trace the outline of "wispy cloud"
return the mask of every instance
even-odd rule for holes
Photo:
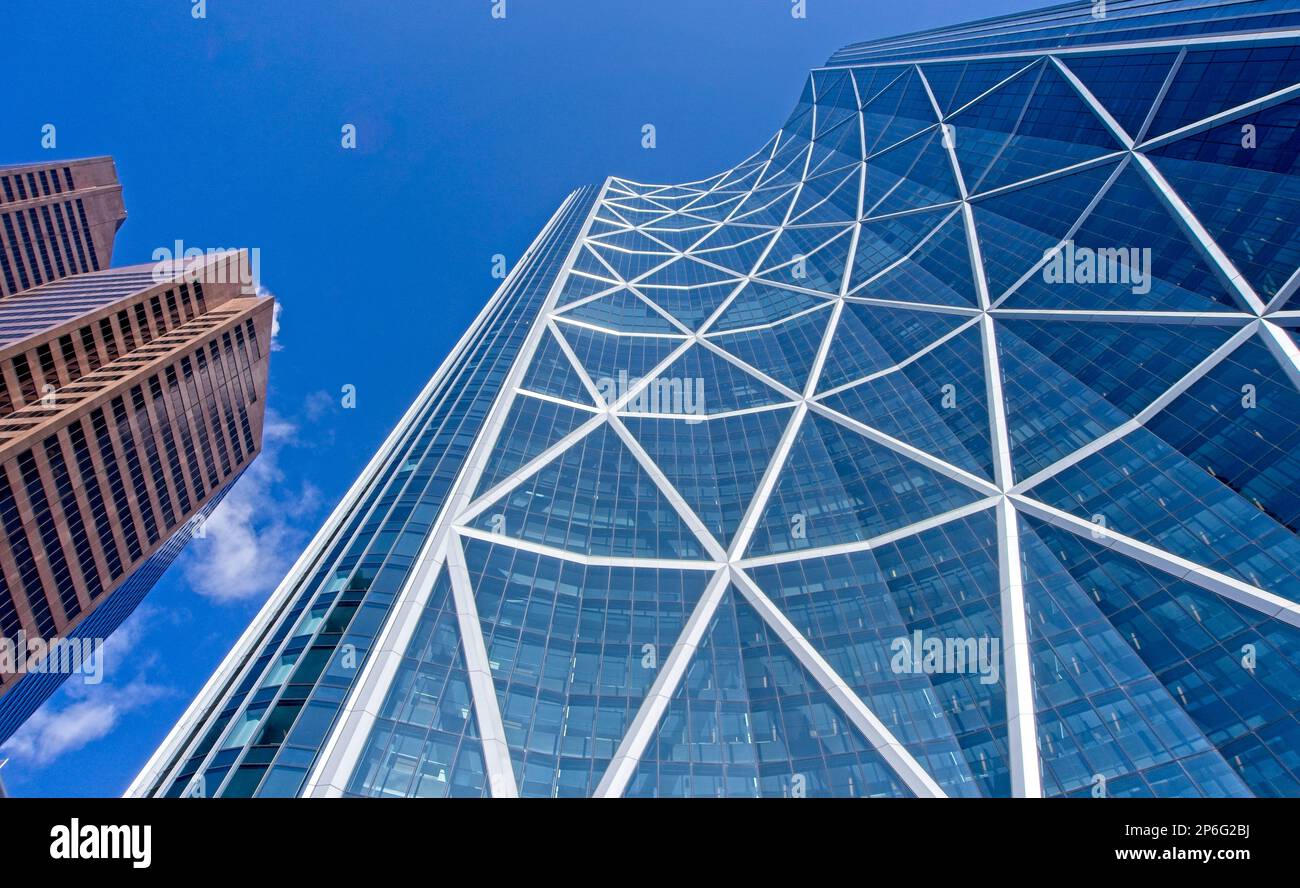
[[[338,402],[335,396],[323,390],[316,390],[308,395],[304,403],[303,410],[306,417],[310,422],[315,423],[319,421],[327,414],[337,407]]]
[[[306,541],[308,533],[302,526],[302,519],[312,516],[320,502],[319,490],[306,481],[298,489],[289,489],[280,462],[283,451],[298,444],[298,426],[270,409],[264,421],[263,450],[204,524],[204,537],[193,540],[182,557],[184,576],[194,592],[218,602],[233,602],[266,597],[282,579]]]
[[[283,303],[277,298],[273,306],[270,349],[274,352],[282,350],[283,347],[279,340],[279,335],[281,328],[281,318],[283,307]],[[258,296],[275,296],[270,290],[264,287],[259,287]]]
[[[280,460],[295,447],[310,447],[316,439],[301,441],[297,423],[270,409],[264,419],[262,450],[204,525],[204,536],[190,542],[175,566],[193,592],[218,604],[238,604],[267,596],[281,580],[307,541],[321,498],[318,490],[307,481],[291,487]],[[154,645],[160,632],[174,632],[185,610],[174,601],[165,606],[147,601],[106,641],[103,655],[108,681],[90,686],[73,677],[0,748],[0,761],[10,757],[27,772],[37,771],[111,734],[129,714],[181,691],[156,682],[159,655]],[[317,397],[303,406],[303,414],[319,417],[326,407]]]
[[[152,684],[142,679],[124,686],[100,685],[83,699],[77,699],[62,707],[46,705],[33,714],[3,747],[3,754],[36,767],[44,767],[68,752],[79,749],[107,735],[126,714],[172,693],[172,689]]]
[[[56,695],[30,717],[0,749],[0,758],[10,757],[16,762],[38,768],[46,766],[65,754],[80,749],[105,736],[129,713],[175,693],[174,689],[153,683],[146,678],[154,656],[139,654],[139,644],[161,613],[146,604],[140,607],[105,643],[103,655],[106,669],[111,675],[135,675],[123,685],[107,682],[95,685],[85,684],[70,676]]]

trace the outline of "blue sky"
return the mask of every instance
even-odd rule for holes
[[[7,49],[0,63],[7,99],[0,162],[22,162],[105,154],[115,157],[129,216],[118,236],[114,264],[148,262],[154,249],[182,239],[187,247],[259,247],[262,279],[283,308],[271,370],[266,449],[209,525],[208,537],[191,545],[107,648],[107,679],[94,688],[69,682],[0,753],[0,775],[13,795],[115,795],[122,792],[496,286],[490,272],[494,253],[514,262],[570,189],[614,174],[652,183],[698,179],[729,167],[760,146],[792,109],[807,73],[845,43],[1032,8],[1026,0],[806,0],[806,19],[791,16],[792,0],[506,0],[506,19],[492,18],[493,0],[276,0],[207,0],[206,19],[193,19],[190,0],[6,0]],[[357,149],[342,150],[339,133],[345,122],[357,126]],[[340,409],[340,389],[356,385],[357,409]],[[41,150],[41,127],[56,126],[57,147]],[[641,127],[656,125],[657,148],[641,148]]]

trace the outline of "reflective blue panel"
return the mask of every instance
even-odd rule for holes
[[[697,422],[681,419],[624,418],[625,423],[691,508],[724,546],[730,543],[790,419],[793,410],[783,408]]]
[[[1166,38],[1193,37],[1283,28],[1300,24],[1300,14],[1285,0],[1245,0],[1229,3],[1217,3],[1204,0],[1169,0],[1160,3],[1149,0],[1109,0],[1101,17],[1095,14],[1098,8],[1088,4],[1060,4],[1027,13],[1015,13],[952,27],[940,28],[844,47],[830,58],[828,65],[875,63],[920,57],[930,59],[970,55],[974,53],[995,54],[1036,49],[1044,50]]]
[[[754,533],[749,555],[761,555],[866,539],[973,502],[981,497],[977,492],[817,414],[807,414],[768,505]]]
[[[696,417],[771,405],[789,401],[788,397],[704,345],[694,345],[653,379],[642,392],[623,408],[626,413],[672,414],[677,416]]]
[[[1114,530],[1294,600],[1300,600],[1300,538],[1149,431],[1140,429],[1034,487],[1030,493],[1043,501]]]
[[[923,207],[949,203],[960,197],[941,131],[936,127],[870,158],[867,163],[863,208],[865,217],[876,217]]]
[[[630,223],[606,203],[601,203],[597,208],[596,213],[593,217],[593,234],[611,230],[621,230],[631,227],[632,223]]]
[[[909,797],[911,793],[751,607],[732,589],[727,592],[630,782],[624,795],[667,797]]]
[[[1045,795],[1090,794],[1104,796],[1196,795],[1245,797],[1250,791],[1180,705],[1173,693],[1153,674],[1152,664],[1159,655],[1160,636],[1143,623],[1144,640],[1120,617],[1115,625],[1028,524],[1020,523],[1026,615],[1029,628],[1040,757]],[[1152,785],[1149,771],[1177,762],[1181,772],[1158,772],[1173,785]],[[1146,660],[1134,651],[1147,642]]]
[[[862,131],[857,118],[840,122],[832,129],[818,136],[812,146],[803,191],[807,192],[810,179],[833,173],[846,173],[858,168],[863,156],[862,145]],[[799,200],[803,200],[806,195],[801,193]],[[797,201],[795,215],[799,214]]]
[[[1007,328],[1005,324],[999,322],[997,333],[998,350],[1013,468],[1017,480],[1028,478],[1123,423],[1128,417],[1089,388],[1086,384]]]
[[[761,191],[771,192],[789,186],[798,184],[807,160],[810,146],[805,138],[787,131],[782,133],[780,141],[764,168],[760,171],[755,194]]]
[[[1032,63],[1032,60],[1022,59],[962,62],[928,65],[923,65],[922,70],[943,113],[950,114],[956,111]]]
[[[824,391],[877,372],[892,368],[956,329],[970,319],[963,315],[890,308],[846,301],[833,336],[818,387]]]
[[[850,222],[857,218],[861,175],[860,166],[853,167],[820,174],[806,180],[792,211],[790,224],[806,224]],[[841,129],[847,135],[851,134],[855,143],[859,140],[856,126],[846,126]]]
[[[804,390],[811,368],[832,313],[831,305],[815,306],[797,316],[778,322],[774,325],[755,328],[740,332],[720,334],[709,336],[712,342],[763,373],[800,393]]]
[[[669,250],[678,251],[685,251],[709,237],[715,227],[703,219],[689,219],[689,227],[682,228],[664,227],[664,220],[660,219],[648,224],[646,228],[637,233],[644,245],[638,246],[628,245],[629,249],[635,249],[655,254],[654,266],[661,264],[672,257],[665,255]],[[612,238],[604,238],[605,243],[614,243]],[[671,217],[667,219],[685,219],[686,217]]]
[[[855,252],[851,279],[852,287],[859,286],[907,255],[948,218],[949,210],[915,212],[880,220],[868,220],[859,226],[859,237]]]
[[[819,138],[824,134],[850,119],[856,120],[859,104],[852,75],[849,71],[819,71],[814,73],[813,78],[817,107],[817,133]]]
[[[684,338],[617,335],[561,322],[559,328],[591,380],[599,388],[602,380],[637,379],[643,377],[685,342]]]
[[[1159,311],[1222,311],[1243,309],[1206,259],[1135,164],[1128,164],[1064,245],[1050,255],[1048,262],[1012,293],[1004,303],[1008,307]]]
[[[1043,260],[1045,253],[1057,247],[1115,170],[1115,165],[1105,165],[997,195],[974,203],[974,214],[991,299],[996,300]]]
[[[972,274],[963,213],[958,211],[953,214],[903,261],[871,278],[858,283],[851,295],[868,298],[971,307],[978,305],[977,288]]]
[[[1094,321],[1020,320],[1007,318],[998,322],[998,329],[1014,335],[1018,342],[1032,343],[1035,351],[1128,416],[1134,416],[1148,406],[1226,341],[1240,328],[1184,325],[1162,325],[1142,323],[1110,323]],[[1007,347],[1014,350],[1017,346],[1009,340]]]
[[[615,331],[642,333],[670,333],[681,332],[666,317],[628,289],[620,289],[611,294],[581,304],[567,311],[564,316]]]
[[[1137,138],[1141,132],[1178,55],[1177,51],[1157,52],[1143,51],[1072,54],[1061,58],[1069,69],[1099,101],[1130,137]]]
[[[700,202],[691,204],[687,209],[693,217],[712,222],[721,222],[730,218],[742,202],[745,195],[712,194],[703,196]],[[681,249],[694,245],[702,240],[697,231],[681,232],[681,236],[674,237],[660,230],[652,230],[654,236],[670,246]],[[687,233],[695,236],[693,240],[686,237]]]
[[[473,522],[476,528],[586,554],[695,559],[703,556],[701,546],[614,431],[604,423],[491,506]]]
[[[588,244],[579,250],[574,260],[573,270],[577,271],[601,281],[607,281],[611,284],[620,281],[618,273],[606,262],[601,259],[598,253]],[[580,285],[590,290],[592,284],[584,281]]]
[[[968,190],[974,194],[1070,166],[1120,149],[1119,144],[1054,65],[1044,62],[1024,73],[951,118],[952,133]]]
[[[1300,147],[1300,100],[1264,109],[1149,152],[1157,167],[1250,282],[1266,300],[1282,286],[1300,264]]]
[[[474,495],[480,495],[552,446],[583,423],[594,418],[594,413],[522,395],[515,399],[487,462]]]
[[[902,367],[822,399],[825,406],[849,416],[953,464],[991,480],[993,473],[986,387],[983,371],[983,351],[978,327],[971,327]]]
[[[1009,795],[1009,788],[995,520],[989,511],[947,524],[903,541],[856,554],[751,568],[754,580],[884,724],[922,764],[949,796]],[[945,656],[926,658],[927,643],[941,645]]]
[[[637,230],[620,230],[598,237],[591,237],[591,242],[600,245],[606,245],[626,250],[640,251],[654,253],[668,253],[667,247],[678,248],[676,244],[652,237],[643,231]],[[697,234],[688,239],[686,246],[700,238]]]
[[[1300,414],[1300,394],[1285,376],[1274,355],[1258,338],[1251,338],[1150,421],[1146,427],[1295,534],[1300,531],[1300,428],[1296,421]]]
[[[795,173],[783,172],[777,174],[778,178],[787,178],[791,181],[781,186],[755,191],[742,203],[735,219],[739,222],[758,225],[780,225],[784,223],[797,192],[798,180],[797,176],[801,171],[804,159],[800,156],[791,159],[790,164],[795,167]]]
[[[690,246],[692,254],[731,268],[731,263],[720,261],[710,256],[711,253],[734,248],[746,244],[758,244],[764,247],[774,239],[777,233],[768,227],[742,223],[730,222],[712,229],[707,236]],[[737,268],[737,270],[749,271],[749,267]]]
[[[910,69],[863,106],[862,113],[867,151],[869,155],[883,150],[936,123],[937,119],[923,82],[914,69]]]
[[[689,256],[685,256],[646,274],[637,279],[636,283],[651,286],[698,286],[709,285],[737,279],[735,272],[710,265]]]
[[[637,289],[647,298],[666,311],[691,330],[697,330],[739,286],[731,281],[717,284],[688,288],[651,287],[638,284]]]
[[[758,273],[768,279],[783,284],[815,290],[834,295],[839,293],[848,254],[852,244],[851,229],[841,226],[815,226],[804,228],[787,228],[781,233]]]
[[[859,99],[863,105],[869,104],[887,88],[904,75],[909,73],[909,66],[883,66],[872,68],[859,68],[851,71],[856,83]]]
[[[1294,746],[1280,745],[1279,739],[1295,736],[1300,727],[1294,715],[1300,703],[1300,630],[1112,552],[1102,545],[1028,518],[1026,525],[1087,596],[1128,647],[1163,684],[1170,695],[1256,795],[1294,795],[1300,792],[1300,758]]]
[[[562,305],[582,299],[595,294],[610,291],[617,286],[617,282],[609,278],[609,270],[602,267],[600,273],[604,277],[596,277],[583,274],[570,274],[562,288],[557,304]]]
[[[564,353],[551,332],[547,329],[543,334],[521,387],[532,391],[591,406],[594,401],[572,363]]]
[[[610,221],[603,217],[598,213],[590,220],[589,236],[594,237],[601,236],[616,232],[625,231],[627,227],[623,224]]]
[[[516,779],[521,796],[587,796],[595,788],[712,574],[708,572],[594,567],[544,557],[478,541],[466,541],[466,559]]]
[[[460,636],[450,582],[445,569],[437,580],[391,686],[348,787],[348,794],[371,796],[406,797],[486,796],[488,791],[483,754],[478,737],[468,678],[460,648]]]
[[[723,226],[714,234],[704,240],[692,250],[692,254],[699,259],[742,274],[747,274],[753,270],[775,237],[775,232],[744,226]]]
[[[815,307],[828,304],[825,299],[806,293],[757,281],[753,281],[745,285],[727,307],[710,330],[715,331],[726,331],[766,324],[789,317]]]
[[[1152,136],[1171,131],[1300,82],[1300,51],[1293,45],[1190,50],[1178,68],[1165,96],[1161,102],[1149,131]]]
[[[593,241],[588,244],[598,257],[615,272],[619,279],[631,281],[672,260],[674,255],[661,247],[659,253],[625,251],[604,246],[603,242]]]

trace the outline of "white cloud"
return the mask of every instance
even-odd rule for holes
[[[316,390],[308,395],[304,403],[304,413],[309,422],[316,423],[327,413],[337,406],[338,402],[335,397],[325,390]]]
[[[279,583],[308,539],[309,532],[297,525],[313,524],[320,499],[317,489],[305,481],[298,489],[289,489],[280,462],[282,452],[299,444],[297,424],[268,409],[263,425],[263,449],[204,525],[204,537],[190,541],[175,567],[195,592],[219,603],[236,603],[264,597]],[[176,620],[176,612],[145,602],[105,643],[103,654],[106,680],[92,686],[72,677],[0,748],[0,762],[7,757],[32,769],[41,768],[110,734],[126,715],[178,691],[148,680],[159,654],[141,650],[151,628],[159,621]]]
[[[30,717],[0,749],[0,757],[6,756],[38,768],[48,765],[66,753],[79,749],[107,735],[127,713],[174,693],[173,689],[151,683],[144,676],[157,656],[141,656],[136,650],[138,643],[145,635],[147,625],[160,615],[157,609],[143,604],[120,628],[105,641],[103,655],[106,672],[114,674],[128,665],[137,676],[124,685],[83,683],[71,675],[57,693]]]
[[[283,346],[278,339],[281,327],[281,315],[283,307],[282,302],[277,299],[273,305],[273,309],[270,347],[272,352],[282,350]],[[264,288],[258,291],[260,295],[270,296],[274,294]]]
[[[48,703],[31,716],[3,747],[4,754],[37,767],[45,766],[64,754],[81,748],[107,735],[125,714],[171,693],[171,689],[151,684],[141,678],[121,687],[107,684],[81,687],[89,689],[84,698],[74,700],[62,709]]]
[[[319,502],[319,491],[306,482],[297,491],[284,489],[285,476],[278,463],[283,450],[297,443],[297,426],[269,409],[265,417],[262,451],[204,525],[204,537],[192,540],[181,559],[186,580],[199,595],[220,602],[233,602],[266,597],[287,572],[308,537],[296,520],[312,515]]]
[[[204,537],[189,542],[176,566],[196,593],[221,604],[264,598],[281,580],[308,539],[308,531],[297,526],[313,519],[321,496],[309,482],[295,490],[289,489],[279,461],[284,450],[298,445],[298,425],[269,409],[263,422],[263,449],[204,525]],[[153,623],[176,619],[175,612],[145,603],[104,643],[103,660],[107,681],[92,686],[72,677],[0,748],[0,762],[7,757],[30,768],[41,768],[110,734],[127,714],[178,692],[149,680],[149,674],[159,654],[140,650]]]

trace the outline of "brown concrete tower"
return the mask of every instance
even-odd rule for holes
[[[102,157],[46,164],[31,164],[0,168],[0,299],[72,275],[109,268],[115,234],[126,217],[113,159]]]
[[[248,251],[223,251],[178,261],[109,269],[115,231],[126,216],[112,159],[102,158],[0,169],[0,557],[0,743],[62,682],[88,644],[107,636],[127,617],[261,447],[273,299],[258,295]]]

